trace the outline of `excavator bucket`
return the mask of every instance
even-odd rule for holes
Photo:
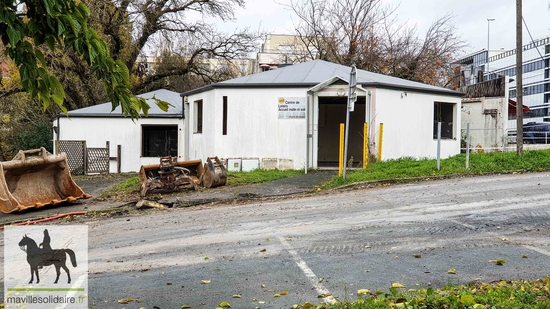
[[[55,205],[65,202],[72,202],[79,199],[92,197],[84,192],[73,180],[69,170],[66,154],[53,155],[44,148],[39,149],[21,151],[10,161],[0,162],[0,211],[7,213],[18,212],[32,208],[40,208],[49,205]]]
[[[140,194],[143,197],[152,192],[166,192],[179,191],[187,189],[199,190],[200,181],[203,171],[202,160],[191,160],[178,162],[176,157],[160,157],[160,164],[145,165],[141,167],[139,175],[141,183]]]
[[[227,180],[227,176],[225,168],[221,161],[216,157],[208,157],[206,162],[204,165],[204,173],[202,174],[201,183],[203,187],[209,188],[226,185]]]

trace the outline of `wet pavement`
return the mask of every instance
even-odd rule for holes
[[[337,171],[329,170],[311,171],[306,174],[277,180],[265,183],[233,186],[226,186],[167,195],[156,202],[173,207],[184,207],[204,204],[226,202],[230,203],[254,199],[281,197],[304,194],[316,191],[319,186],[337,174]],[[95,179],[93,177],[88,179],[76,180],[77,184],[93,198],[55,206],[48,206],[41,209],[34,209],[26,212],[9,214],[0,213],[0,225],[14,224],[74,212],[104,211],[117,208],[137,202],[107,202],[96,199],[102,193],[118,183],[124,181],[125,177],[115,177],[104,179]]]

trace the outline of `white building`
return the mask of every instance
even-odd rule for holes
[[[167,113],[162,111],[151,101],[149,116],[133,121],[120,115],[120,107],[111,112],[111,103],[70,111],[68,118],[61,114],[54,122],[57,132],[54,136],[55,140],[86,141],[87,147],[104,147],[107,140],[111,146],[111,157],[116,156],[115,145],[121,145],[121,172],[138,171],[142,165],[158,163],[159,157],[167,155],[176,156],[181,160],[202,159],[212,156],[228,159],[237,166],[288,169],[313,169],[338,163],[340,123],[345,123],[348,82],[351,68],[319,60],[315,60],[217,83],[181,94],[165,90],[159,90],[139,95],[145,98],[155,97],[173,104]],[[445,158],[460,153],[460,105],[462,93],[442,88],[364,71],[357,70],[357,89],[358,99],[350,118],[348,157],[354,156],[355,167],[362,160],[363,146],[363,124],[368,121],[370,128],[370,154],[378,157],[380,126],[383,122],[382,160],[405,157],[435,158],[437,151],[437,121],[442,121],[441,157]],[[111,161],[110,172],[116,172],[116,163]]]
[[[55,129],[54,140],[75,141],[86,141],[86,147],[105,147],[107,140],[111,146],[109,157],[115,157],[117,153],[116,146],[121,144],[121,172],[139,171],[141,165],[158,164],[160,156],[177,156],[183,152],[180,141],[183,135],[184,123],[181,98],[179,93],[166,90],[157,90],[137,96],[145,98],[156,98],[172,104],[167,113],[159,109],[153,100],[147,100],[151,107],[148,117],[143,117],[133,121],[128,117],[122,117],[120,106],[113,111],[111,102],[75,110],[69,112],[67,117],[63,114],[59,115],[53,123]],[[110,172],[115,173],[117,169],[116,162],[110,162]]]
[[[257,62],[259,67],[257,72],[271,70],[293,64],[307,61],[315,59],[318,54],[317,50],[312,46],[310,46],[298,36],[292,35],[268,34],[265,41],[262,45],[259,53],[257,53]]]
[[[523,46],[523,105],[529,107],[529,111],[525,112],[524,117],[524,123],[536,121],[537,122],[543,121],[545,117],[550,116],[550,36]],[[483,50],[464,57],[454,62],[460,66],[460,86],[466,86],[481,82],[485,80],[491,80],[503,75],[509,77],[509,95],[510,99],[515,100],[516,94],[516,49],[510,50],[491,50],[487,62],[487,50]],[[515,114],[509,114],[509,128],[516,129],[516,119]]]
[[[185,116],[182,151],[185,159],[204,158],[214,155],[229,159],[255,161],[258,166],[264,168],[295,169],[314,168],[334,164],[338,161],[340,123],[345,123],[348,82],[351,68],[319,60],[311,61],[226,81],[183,93]],[[370,128],[370,149],[372,155],[378,156],[379,125],[383,123],[382,159],[395,159],[403,157],[435,158],[437,151],[437,120],[442,122],[441,156],[445,158],[460,153],[460,104],[463,93],[451,90],[365,71],[357,69],[358,99],[350,118],[348,157],[353,156],[356,163],[361,162],[363,146],[363,123],[368,121]]]

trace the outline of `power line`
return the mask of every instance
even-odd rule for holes
[[[527,25],[525,20],[522,15],[522,20],[531,39],[531,42],[534,42],[534,40]],[[540,56],[540,57],[544,62],[544,59],[538,48],[535,48]],[[549,3],[549,7],[550,9],[550,5]]]

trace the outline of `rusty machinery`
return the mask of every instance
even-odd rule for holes
[[[140,177],[141,183],[140,194],[143,197],[150,193],[157,193],[180,191],[193,189],[198,190],[200,185],[207,188],[225,185],[227,178],[225,168],[221,162],[217,157],[211,157],[207,158],[207,162],[202,166],[202,160],[177,161],[177,157],[160,157],[160,164],[145,165],[140,168]]]

